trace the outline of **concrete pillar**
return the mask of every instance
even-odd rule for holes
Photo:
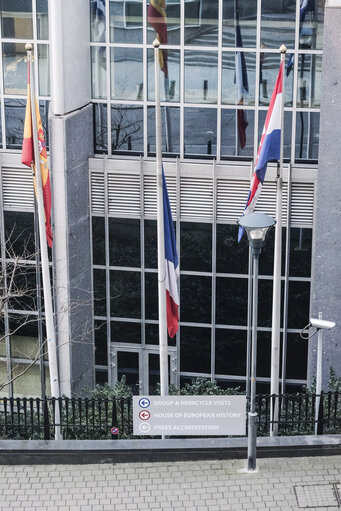
[[[341,39],[340,33],[341,19],[341,0],[329,0],[326,5],[325,14],[322,73],[322,97],[320,127],[319,166],[317,181],[317,194],[315,204],[315,231],[313,251],[312,290],[311,316],[316,318],[321,310],[324,319],[336,321],[336,326],[332,331],[323,331],[323,387],[326,388],[331,366],[341,376],[341,224],[341,183],[340,179],[341,163],[341,147],[340,143],[341,129]],[[316,375],[316,357],[317,335],[315,335],[309,343],[308,377],[309,381]]]
[[[54,247],[53,252],[55,283],[55,306],[61,393],[68,395],[79,393],[86,387],[92,387],[94,383],[94,356],[92,316],[90,226],[89,176],[88,159],[93,153],[93,144],[89,34],[90,30],[89,3],[82,0],[49,0],[50,59],[51,65],[51,101],[49,121],[50,139],[50,159],[53,201]]]

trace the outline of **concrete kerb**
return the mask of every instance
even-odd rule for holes
[[[247,438],[237,438],[164,439],[110,440],[67,440],[61,441],[47,440],[0,440],[0,464],[6,465],[19,464],[31,465],[36,464],[80,464],[103,463],[126,463],[168,461],[183,461],[211,459],[242,459],[247,457]],[[261,437],[257,439],[257,458],[264,458],[337,455],[341,454],[341,435],[325,435],[317,436]]]

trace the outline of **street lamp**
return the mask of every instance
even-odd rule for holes
[[[251,362],[251,384],[250,407],[248,415],[249,419],[248,426],[248,463],[247,470],[252,471],[256,470],[256,448],[257,426],[257,414],[255,410],[256,371],[257,343],[257,327],[258,305],[258,266],[259,256],[266,236],[269,229],[275,224],[275,220],[271,217],[263,213],[251,213],[242,217],[237,221],[238,225],[246,231],[253,259],[253,282],[252,305],[252,339]]]

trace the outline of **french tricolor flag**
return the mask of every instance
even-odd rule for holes
[[[163,179],[163,201],[164,223],[165,256],[166,270],[166,295],[167,317],[167,327],[169,335],[172,339],[174,337],[178,329],[179,317],[178,311],[179,307],[179,298],[177,284],[177,280],[179,277],[179,268],[174,229],[171,211],[164,172],[162,169]]]
[[[267,114],[264,127],[262,134],[253,176],[247,202],[244,211],[244,215],[253,212],[260,194],[265,177],[268,162],[272,160],[278,160],[280,156],[281,124],[283,93],[283,63],[282,61],[279,71]],[[238,238],[239,243],[244,233],[244,229],[239,225]]]

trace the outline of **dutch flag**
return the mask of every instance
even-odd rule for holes
[[[244,211],[244,215],[253,212],[260,194],[265,177],[267,165],[268,161],[274,160],[278,160],[280,156],[281,124],[283,93],[283,63],[281,63],[278,75],[267,114],[264,127],[262,134],[253,176],[247,202]],[[238,238],[239,243],[244,233],[244,229],[239,225]]]
[[[179,310],[179,298],[177,284],[177,280],[179,277],[179,268],[174,229],[166,182],[163,169],[162,171],[163,177],[163,201],[164,223],[165,256],[166,268],[166,294],[167,316],[167,327],[169,335],[172,339],[174,337],[178,329],[179,317],[178,308]]]

